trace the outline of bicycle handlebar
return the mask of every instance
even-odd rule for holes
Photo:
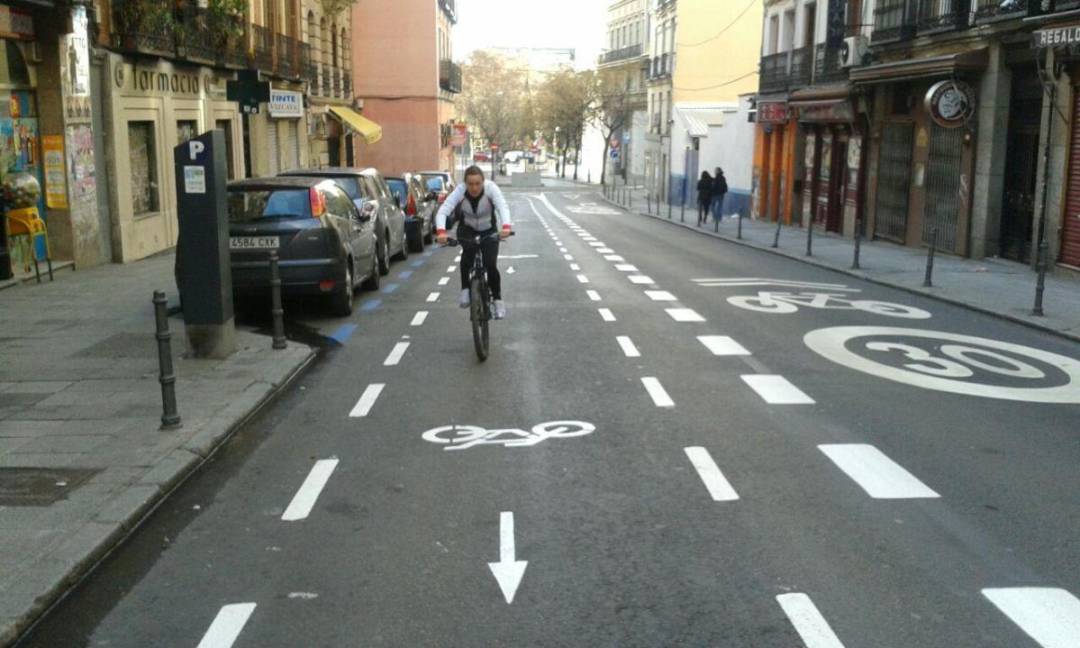
[[[499,233],[495,232],[484,236],[476,236],[473,241],[478,244],[486,240],[494,239],[499,237]],[[448,237],[446,245],[441,247],[454,247],[459,245],[460,241],[456,238]],[[512,230],[509,234],[509,236],[516,236],[516,231]]]

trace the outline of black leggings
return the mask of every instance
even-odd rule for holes
[[[470,227],[460,226],[457,232],[457,236],[462,248],[460,267],[461,287],[466,290],[469,286],[469,276],[477,251],[477,247],[473,242],[473,238],[478,234],[482,236],[494,234],[495,230],[491,229],[484,232],[477,232]],[[501,278],[497,266],[499,247],[499,238],[493,238],[484,241],[481,245],[483,249],[483,258],[489,286],[493,300],[501,300]]]

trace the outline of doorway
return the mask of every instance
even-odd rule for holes
[[[1000,229],[1000,256],[1023,263],[1030,262],[1033,234],[1034,210],[1043,88],[1035,66],[1022,66],[1013,69],[1005,168],[1003,183],[1002,210]]]

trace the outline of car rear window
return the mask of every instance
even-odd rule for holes
[[[350,199],[355,200],[363,198],[357,177],[336,177],[334,178],[335,183],[343,189]]]
[[[407,201],[407,188],[404,180],[391,178],[386,180],[387,184],[394,195],[398,197],[403,206]]]
[[[230,191],[228,195],[228,216],[230,222],[245,222],[268,218],[311,218],[310,201],[308,189],[291,189],[274,191],[263,190],[249,191]]]
[[[427,176],[425,180],[428,189],[434,191],[443,191],[443,178],[436,176]]]

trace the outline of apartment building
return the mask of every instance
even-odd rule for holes
[[[650,15],[648,0],[617,0],[609,5],[607,15],[606,49],[599,58],[598,69],[601,74],[615,76],[614,91],[627,93],[623,104],[629,113],[626,125],[612,135],[618,145],[608,167],[609,177],[620,176],[624,182],[641,185],[645,176],[645,152],[646,134],[649,130],[648,99],[648,82],[651,60],[649,49]]]

